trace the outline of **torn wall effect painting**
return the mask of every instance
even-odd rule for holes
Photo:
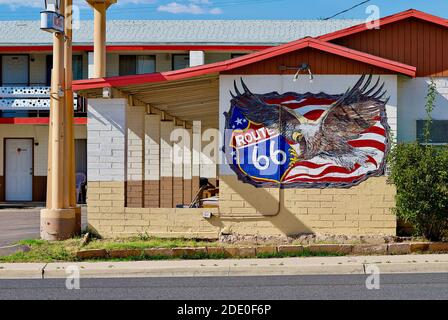
[[[389,147],[388,139],[389,129],[387,122],[385,107],[387,103],[386,92],[378,77],[374,83],[372,76],[363,75],[353,87],[348,89],[345,94],[331,95],[324,93],[307,93],[301,94],[289,92],[282,94],[275,92],[264,94],[256,94],[251,92],[241,78],[241,88],[235,83],[235,92],[231,92],[232,96],[230,111],[226,113],[225,142],[224,150],[228,163],[241,180],[259,187],[304,188],[349,187],[358,184],[369,177],[383,175],[385,167],[385,160]]]

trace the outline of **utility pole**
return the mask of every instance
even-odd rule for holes
[[[77,206],[76,192],[75,163],[74,110],[74,96],[72,88],[73,76],[72,56],[73,22],[73,0],[66,0],[65,19],[65,43],[64,50],[65,72],[65,122],[67,126],[65,147],[64,152],[64,158],[68,160],[66,165],[68,172],[66,179],[68,179],[68,188],[67,192],[68,196],[69,207],[75,209],[75,234],[81,234],[81,207]]]
[[[47,0],[46,5],[50,4],[58,10],[42,12],[41,29],[53,32],[53,65],[51,81],[50,102],[49,142],[48,159],[47,196],[46,208],[41,211],[41,238],[47,240],[64,240],[70,238],[77,232],[76,203],[72,202],[74,194],[74,172],[74,155],[73,128],[73,94],[71,90],[72,75],[71,60],[71,7],[66,4],[71,4],[71,0]],[[64,19],[65,15],[70,15],[70,19]]]

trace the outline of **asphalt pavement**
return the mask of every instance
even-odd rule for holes
[[[40,213],[41,207],[35,207],[33,208],[0,208],[0,247],[7,246],[15,243],[18,241],[26,239],[40,239]],[[83,217],[83,226],[86,226],[86,208],[82,207]]]
[[[134,300],[268,300],[325,300],[339,299],[346,300],[383,299],[390,300],[413,299],[448,299],[448,273],[435,273],[431,274],[386,274],[380,276],[379,289],[367,289],[366,285],[367,275],[340,275],[294,276],[245,277],[205,277],[183,278],[126,278],[104,279],[80,279],[80,289],[67,290],[65,279],[16,280],[0,280],[0,299],[58,300],[62,299],[87,300],[96,299],[121,300],[125,299]]]

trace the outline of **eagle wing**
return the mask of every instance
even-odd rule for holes
[[[358,81],[352,89],[350,89],[335,102],[330,108],[328,112],[324,117],[321,123],[321,131],[326,135],[334,135],[345,142],[358,138],[365,130],[373,126],[381,117],[385,115],[385,109],[388,99],[382,100],[386,92],[384,89],[384,83],[378,87],[380,80],[380,76],[371,88],[370,86],[372,75],[370,75],[364,84],[365,76],[364,74]]]
[[[365,74],[358,81],[353,88],[347,90],[328,110],[321,121],[319,132],[307,144],[307,154],[310,158],[317,155],[334,160],[344,166],[351,168],[360,157],[365,159],[365,155],[362,155],[347,142],[356,139],[367,129],[375,125],[378,120],[385,116],[385,109],[388,99],[382,100],[387,91],[383,91],[384,83],[379,87],[380,79],[379,77],[374,85],[370,86],[372,76],[370,75],[364,84]]]
[[[262,125],[269,128],[277,130],[288,140],[292,140],[292,136],[296,127],[300,125],[300,121],[296,114],[286,107],[279,104],[268,104],[258,95],[252,93],[241,79],[241,83],[244,90],[243,94],[239,90],[235,80],[234,82],[235,94],[230,92],[233,98],[232,101],[232,105],[236,106],[247,119],[256,124]]]

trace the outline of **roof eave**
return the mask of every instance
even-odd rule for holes
[[[149,83],[179,80],[236,69],[250,64],[258,62],[284,54],[309,47],[365,63],[398,73],[412,77],[416,77],[416,68],[412,66],[407,65],[394,61],[375,56],[309,37],[307,37],[281,46],[270,48],[241,57],[225,61],[174,71],[164,72],[145,75],[115,77],[75,81],[73,87],[75,91],[94,89],[105,87],[119,87]]]
[[[372,25],[377,21],[381,27],[382,26],[402,20],[410,18],[415,18],[430,22],[441,26],[448,27],[448,19],[441,18],[418,10],[412,9],[408,10],[372,21]],[[317,37],[317,39],[324,41],[329,41],[347,36],[358,33],[363,31],[370,30],[366,22],[361,24],[357,25],[347,28],[326,34]]]

